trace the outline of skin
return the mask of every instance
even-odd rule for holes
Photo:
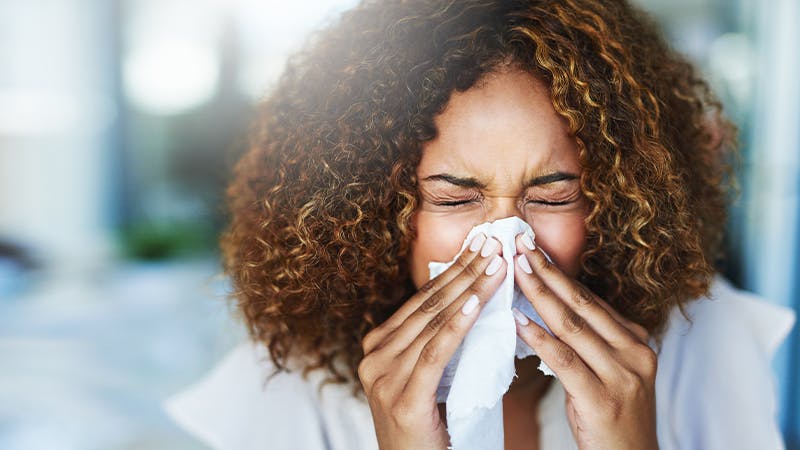
[[[408,262],[413,282],[419,291],[382,325],[374,329],[362,341],[365,356],[358,369],[371,409],[381,449],[445,449],[449,441],[442,412],[435,402],[436,389],[445,366],[478,316],[482,307],[502,282],[505,265],[497,242],[480,235],[447,271],[429,281],[428,262],[452,260],[473,225],[516,215],[529,223],[536,233],[536,250],[529,249],[518,237],[514,271],[516,283],[556,336],[551,336],[531,322],[518,325],[518,333],[556,373],[565,390],[568,419],[579,448],[657,449],[655,426],[655,388],[656,356],[646,344],[648,336],[643,327],[624,319],[599,298],[575,281],[585,243],[586,200],[579,189],[580,168],[577,147],[564,120],[553,109],[546,86],[530,74],[505,68],[488,76],[468,91],[453,94],[445,110],[435,119],[439,135],[425,145],[417,172],[421,201],[412,221],[417,233]],[[535,434],[516,433],[506,438],[506,448],[539,446]],[[535,401],[517,401],[509,408],[504,411],[535,418]],[[531,370],[517,370],[528,381],[542,377]],[[554,264],[547,264],[540,247],[552,257]],[[464,308],[475,301],[475,309]]]
[[[424,146],[421,161],[417,168],[421,203],[412,221],[418,232],[412,245],[409,263],[414,284],[419,287],[429,280],[428,261],[450,261],[459,250],[470,229],[481,223],[516,215],[529,223],[536,234],[536,242],[571,276],[577,275],[585,239],[586,200],[581,194],[578,178],[581,172],[575,140],[569,136],[565,120],[557,114],[550,102],[547,87],[527,73],[513,71],[490,75],[483,82],[467,91],[453,94],[445,110],[435,120],[439,136]],[[573,178],[527,187],[534,178],[561,172]],[[472,179],[484,188],[461,186],[442,179],[441,175],[457,177],[462,183]],[[566,202],[572,202],[564,205],[548,205],[542,202]],[[443,202],[464,202],[453,206],[443,206]]]

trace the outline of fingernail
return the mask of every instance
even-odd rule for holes
[[[524,233],[521,239],[526,248],[530,250],[535,250],[535,245],[531,237]]]
[[[523,326],[528,324],[529,323],[529,319],[520,311],[515,307],[513,308],[512,309],[512,313],[515,319],[519,324]]]
[[[487,239],[485,243],[484,243],[480,253],[482,257],[485,257],[492,253],[495,249],[498,244],[498,242],[494,239]]]
[[[528,274],[532,274],[532,269],[525,255],[521,255],[517,258],[517,262],[520,267],[524,272]]]
[[[498,256],[500,255],[495,255],[495,256],[487,267],[485,271],[486,275],[490,276],[496,273],[500,267],[503,261],[502,257]]]
[[[483,244],[486,239],[486,236],[482,233],[478,233],[473,239],[470,244],[469,249],[472,252],[476,252]]]
[[[477,307],[479,303],[479,298],[475,295],[471,295],[468,299],[463,305],[461,310],[463,315],[468,315],[474,311]]]

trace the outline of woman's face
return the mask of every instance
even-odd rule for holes
[[[561,269],[574,278],[578,274],[585,241],[585,220],[588,204],[579,187],[580,172],[577,145],[569,135],[566,120],[556,113],[544,84],[528,73],[510,70],[488,75],[483,82],[464,92],[454,92],[445,110],[434,119],[439,133],[435,139],[424,144],[420,163],[416,170],[421,201],[411,220],[418,233],[411,247],[410,268],[413,282],[417,288],[429,280],[428,263],[432,261],[446,262],[454,258],[471,228],[481,223],[516,216],[526,221],[535,232],[537,245],[541,246]]]

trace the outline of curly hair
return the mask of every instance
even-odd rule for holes
[[[363,356],[361,341],[365,334],[389,317],[414,291],[406,261],[414,232],[409,223],[418,201],[415,174],[423,143],[437,136],[433,117],[442,112],[452,92],[467,90],[488,74],[510,65],[535,75],[549,86],[553,108],[566,119],[578,146],[582,171],[580,185],[591,206],[586,220],[587,240],[578,279],[624,315],[659,336],[671,310],[707,293],[721,252],[728,194],[736,188],[733,167],[736,153],[735,128],[721,115],[721,106],[691,64],[668,46],[651,19],[622,0],[365,0],[325,29],[311,36],[303,50],[290,58],[281,78],[262,102],[252,129],[250,147],[236,166],[227,194],[232,220],[221,238],[225,272],[232,278],[233,297],[253,339],[266,345],[277,370],[287,370],[290,357],[297,357],[304,374],[317,368],[326,371],[326,382],[352,383],[358,391],[357,367]]]

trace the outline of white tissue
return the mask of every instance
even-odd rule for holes
[[[434,278],[451,266],[478,233],[495,238],[502,244],[504,258],[507,264],[506,278],[493,296],[484,306],[478,318],[451,360],[446,367],[437,391],[437,402],[446,402],[448,432],[453,450],[490,449],[503,449],[503,431],[502,398],[515,375],[514,358],[523,358],[536,353],[516,335],[516,327],[511,308],[516,307],[533,321],[550,331],[514,282],[514,257],[516,253],[515,236],[523,232],[533,239],[535,234],[526,222],[516,217],[511,217],[475,226],[468,234],[459,253],[449,263],[433,262],[429,263],[430,278]],[[538,369],[549,376],[554,374],[542,361]]]

